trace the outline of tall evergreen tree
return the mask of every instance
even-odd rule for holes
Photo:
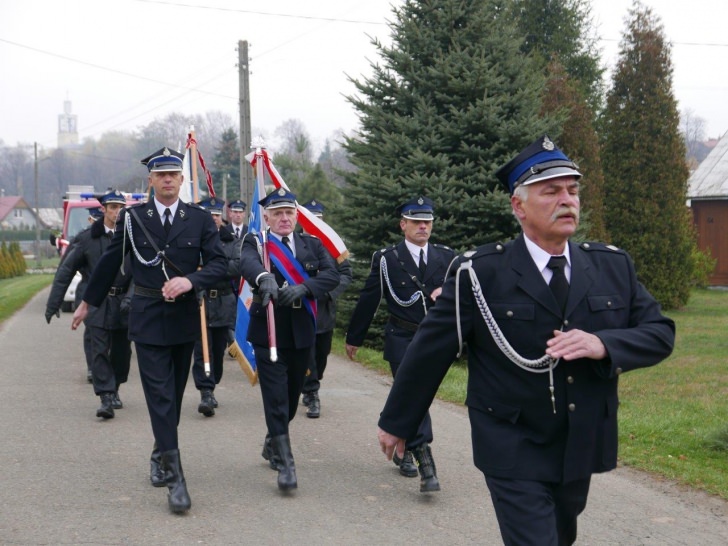
[[[238,143],[238,136],[233,128],[228,128],[222,134],[213,159],[211,168],[211,172],[216,195],[222,197],[223,180],[227,177],[228,182],[227,187],[227,202],[240,198],[240,149]]]
[[[566,73],[579,89],[595,114],[601,107],[603,99],[603,78],[604,69],[601,64],[596,32],[591,19],[591,4],[589,0],[512,0],[510,7],[513,12],[515,21],[524,38],[521,48],[524,53],[532,53],[537,57],[545,70],[550,61],[556,60],[563,66]]]
[[[619,57],[608,94],[604,120],[602,156],[606,182],[605,195],[609,205],[606,210],[607,227],[615,244],[628,250],[633,257],[640,279],[665,308],[675,308],[687,302],[693,273],[692,256],[696,246],[693,227],[685,204],[689,172],[685,160],[685,144],[679,130],[680,118],[672,87],[673,72],[670,46],[666,41],[662,24],[652,10],[637,2],[630,11],[626,31],[621,40]]]
[[[391,24],[392,46],[373,40],[382,62],[372,64],[373,76],[362,81],[351,79],[359,95],[347,97],[360,115],[360,131],[344,141],[357,172],[346,174],[344,235],[356,258],[365,263],[374,250],[401,238],[394,210],[398,204],[421,193],[433,199],[437,207],[433,239],[462,251],[493,240],[511,238],[517,231],[507,195],[499,186],[493,172],[542,132],[557,133],[557,122],[539,117],[541,92],[544,82],[540,68],[520,52],[521,41],[505,11],[506,2],[498,0],[408,0],[393,10],[395,17]]]

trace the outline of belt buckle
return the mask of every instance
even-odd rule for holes
[[[108,293],[108,296],[116,296],[116,292],[117,288],[115,287],[111,287]]]
[[[165,302],[172,303],[176,301],[176,298],[169,298],[165,297],[164,300]]]
[[[218,296],[218,290],[216,289],[210,289],[208,293],[210,298],[217,298]]]
[[[300,309],[302,306],[302,302],[300,298],[293,301],[292,308],[295,309]]]

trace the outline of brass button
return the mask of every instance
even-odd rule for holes
[[[564,326],[568,326],[569,325],[569,321],[565,319],[563,322]]]
[[[611,307],[612,306],[612,302],[610,301],[607,302],[607,307]]]
[[[507,310],[506,316],[510,318],[512,318],[514,315],[513,311],[509,310],[508,312]]]
[[[569,411],[571,411],[571,412],[575,411],[575,404],[571,403],[568,407]]]

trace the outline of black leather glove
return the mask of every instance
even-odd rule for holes
[[[48,324],[50,324],[51,320],[53,316],[54,315],[59,318],[60,318],[60,310],[58,310],[54,311],[48,308],[47,308],[45,312],[45,317]]]
[[[121,300],[119,309],[121,314],[124,315],[128,315],[130,311],[131,299],[132,298],[124,296]]]
[[[294,302],[308,295],[308,288],[303,284],[299,284],[297,285],[291,285],[283,287],[279,290],[278,299],[277,301],[280,306],[292,306]]]
[[[261,305],[266,306],[271,300],[277,301],[279,289],[274,275],[269,273],[260,278],[258,284],[258,293],[261,298]]]

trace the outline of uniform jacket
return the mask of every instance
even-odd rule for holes
[[[222,248],[226,258],[227,267],[226,278],[205,292],[207,326],[215,328],[223,327],[234,328],[236,315],[237,301],[237,292],[240,280],[240,258],[243,239],[237,239],[229,232],[221,228],[219,232]]]
[[[549,390],[549,374],[527,372],[506,358],[496,345],[474,300],[471,280],[466,270],[461,273],[459,294],[454,275],[450,275],[436,304],[423,321],[401,364],[379,423],[382,428],[399,437],[410,437],[425,414],[444,375],[458,352],[455,301],[460,301],[460,323],[468,354],[468,382],[466,404],[469,409],[475,465],[487,475],[506,478],[564,482],[588,477],[591,473],[610,470],[616,466],[617,440],[618,377],[621,373],[656,364],[671,354],[674,342],[674,322],[661,314],[659,305],[637,279],[632,261],[626,252],[598,243],[569,244],[572,263],[570,286],[563,329],[579,329],[598,335],[609,353],[603,361],[590,360],[562,361],[553,369],[556,412],[553,411]],[[463,255],[452,267],[470,260],[491,312],[509,343],[526,359],[542,358],[553,331],[561,329],[562,319],[556,300],[531,258],[522,235],[506,245],[492,244],[481,247],[471,256]]]
[[[47,308],[55,313],[60,307],[65,294],[76,272],[81,272],[84,286],[111,241],[106,235],[103,217],[76,236],[64,255],[64,258],[58,268],[48,300]],[[130,284],[131,277],[128,271],[124,274],[117,270],[111,286],[114,288],[113,295],[109,295],[102,300],[98,306],[89,308],[89,312],[85,321],[85,325],[107,329],[123,329],[127,327],[127,316],[120,311],[121,302]],[[77,290],[83,298],[83,287]]]
[[[428,310],[434,303],[428,296],[433,290],[443,285],[448,267],[455,256],[454,252],[447,246],[429,243],[427,266],[422,283],[428,293],[424,299],[420,298],[413,305],[405,306],[399,302],[408,302],[420,288],[416,281],[419,271],[403,239],[399,244],[375,252],[372,259],[371,269],[351,318],[345,342],[356,347],[361,346],[380,303],[381,297],[385,298],[389,315],[413,324],[419,324],[425,316],[425,305]],[[397,325],[390,320],[386,325],[385,332],[384,359],[390,362],[399,362],[414,335],[414,331]],[[382,257],[386,262],[388,282],[381,269]],[[390,283],[394,296],[389,287]]]
[[[174,302],[169,302],[157,297],[141,296],[135,293],[131,300],[129,319],[129,338],[134,341],[156,345],[172,345],[195,341],[200,335],[199,305],[194,293],[209,288],[226,278],[226,260],[221,245],[217,228],[209,213],[197,205],[179,202],[168,237],[152,200],[129,207],[135,211],[157,245],[193,284],[193,289]],[[129,235],[125,231],[126,217],[129,211],[125,208],[120,215],[113,240],[94,270],[83,300],[92,305],[98,305],[108,291],[125,254],[130,254],[130,267],[135,287],[160,290],[166,280],[164,269],[170,279],[179,275],[168,264],[163,268],[162,263],[149,267],[141,263],[133,249]],[[157,254],[135,219],[131,217],[134,246],[143,260],[152,261]]]
[[[353,280],[353,273],[351,264],[348,260],[344,260],[336,265],[340,278],[338,286],[332,290],[327,292],[323,297],[317,300],[318,306],[318,311],[316,329],[316,333],[323,333],[333,331],[336,325],[336,299],[346,290]]]
[[[291,235],[295,245],[296,259],[303,267],[310,277],[303,282],[316,300],[323,298],[326,293],[335,289],[339,283],[339,275],[334,261],[319,239],[310,235],[294,233]],[[275,306],[276,339],[278,348],[285,349],[309,347],[315,343],[316,328],[313,321],[305,308]],[[258,287],[256,280],[265,271],[258,248],[258,238],[249,232],[244,239],[241,260],[241,272],[256,294]],[[265,347],[269,346],[266,309],[254,300],[250,308],[250,322],[246,339],[253,344]],[[283,286],[284,278],[272,262],[270,271],[274,273],[279,286]]]
[[[221,233],[224,231],[228,233],[235,239],[234,228],[233,223],[228,223],[220,228]],[[247,224],[243,224],[241,231],[240,240],[242,240],[247,232],[248,228]]]

